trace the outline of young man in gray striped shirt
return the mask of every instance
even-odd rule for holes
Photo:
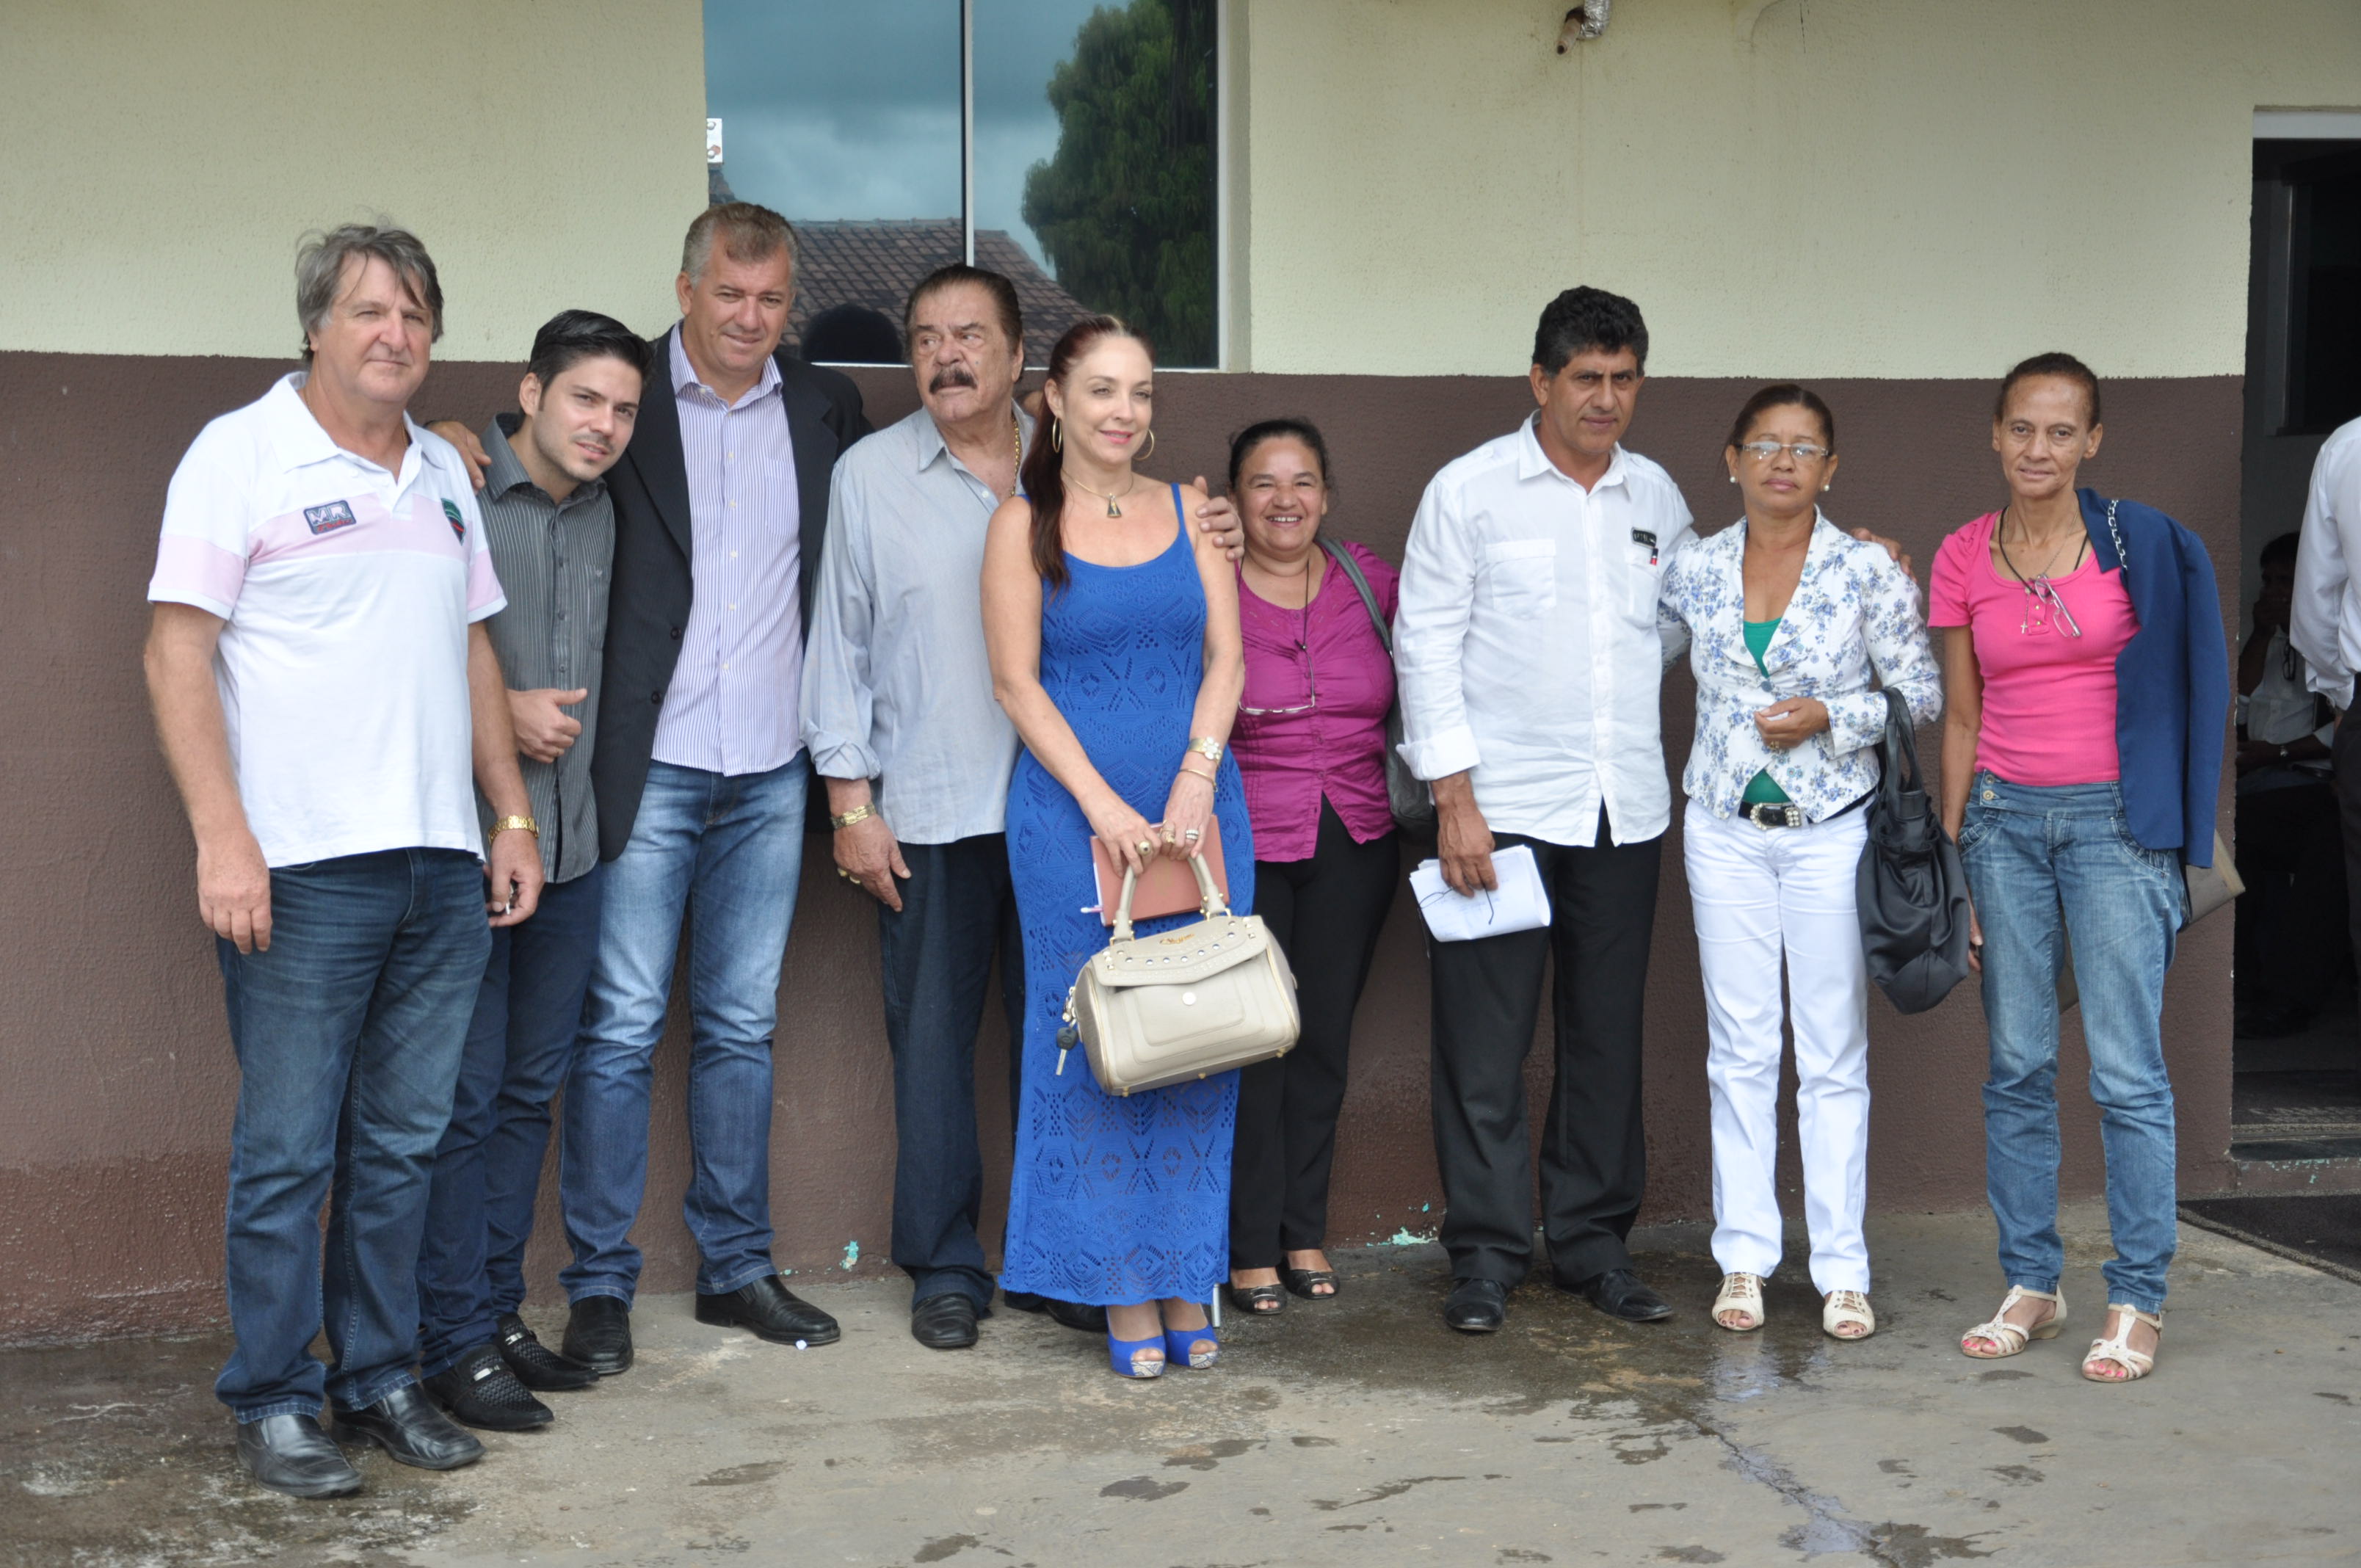
[[[489,548],[509,602],[487,627],[503,674],[548,885],[533,920],[496,933],[467,1038],[451,1121],[435,1156],[419,1278],[421,1368],[428,1393],[461,1422],[497,1431],[523,1431],[550,1421],[553,1412],[529,1391],[584,1388],[598,1374],[541,1345],[517,1313],[525,1291],[522,1267],[550,1130],[550,1104],[567,1073],[600,924],[601,869],[590,771],[615,524],[604,477],[631,439],[643,389],[646,345],[620,323],[591,312],[564,311],[540,329],[519,392],[522,414],[498,416],[480,435],[488,459],[480,501]]]

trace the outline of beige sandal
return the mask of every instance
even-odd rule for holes
[[[2029,1340],[2048,1340],[2056,1337],[2069,1315],[2061,1292],[2043,1292],[2012,1285],[1993,1318],[1967,1331],[1961,1337],[1961,1353],[1974,1359],[1999,1359],[2022,1353]],[[2057,1310],[2048,1320],[2028,1328],[2006,1320],[2009,1310],[2021,1299],[2037,1299],[2053,1302]],[[2001,1347],[1996,1352],[1969,1349],[1969,1341],[1988,1340]]]
[[[1823,1331],[1830,1337],[1849,1342],[1871,1337],[1876,1331],[1875,1318],[1866,1293],[1855,1290],[1837,1290],[1825,1297],[1822,1323]],[[1861,1325],[1859,1333],[1839,1332],[1839,1326],[1849,1323]]]
[[[1711,1315],[1717,1325],[1733,1332],[1751,1332],[1761,1329],[1765,1319],[1762,1277],[1746,1273],[1726,1274],[1712,1307]],[[1724,1311],[1739,1311],[1751,1320],[1739,1326],[1722,1321]]]
[[[2106,1312],[2125,1314],[2114,1336],[2096,1339],[2083,1360],[2081,1374],[2085,1379],[2101,1383],[2125,1383],[2146,1377],[2154,1368],[2154,1354],[2131,1349],[2128,1340],[2135,1322],[2143,1323],[2157,1331],[2160,1343],[2161,1313],[2147,1313],[2125,1303],[2108,1302]],[[2125,1375],[2120,1377],[2094,1376],[2090,1368],[2097,1363],[2112,1363],[2123,1368]]]

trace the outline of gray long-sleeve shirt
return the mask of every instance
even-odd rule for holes
[[[981,617],[981,574],[987,524],[1001,499],[951,454],[924,407],[846,451],[833,473],[828,527],[801,680],[803,740],[824,777],[876,780],[876,806],[900,840],[939,845],[1004,830],[1006,792],[1020,742],[994,696]],[[1029,447],[1033,425],[1019,413],[1023,443]]]

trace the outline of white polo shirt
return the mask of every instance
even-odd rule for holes
[[[1659,692],[1668,643],[1657,626],[1656,599],[1664,564],[1693,539],[1690,514],[1671,477],[1657,464],[1618,446],[1603,477],[1587,491],[1550,462],[1528,421],[1447,466],[1430,482],[1411,530],[1400,580],[1393,647],[1406,737],[1400,751],[1418,776],[1431,780],[1469,769],[1477,803],[1491,828],[1564,846],[1592,847],[1602,803],[1619,845],[1654,838],[1669,826],[1670,791],[1662,753]]]
[[[246,814],[268,864],[275,868],[384,850],[426,847],[482,852],[472,784],[472,731],[467,672],[468,625],[505,608],[464,465],[451,445],[405,418],[410,442],[398,475],[335,445],[299,397],[303,372],[282,378],[261,400],[209,422],[184,455],[170,485],[149,600],[189,604],[225,620],[214,663],[231,757]]]

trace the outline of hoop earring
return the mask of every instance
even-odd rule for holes
[[[1049,439],[1053,451],[1061,451],[1061,422],[1054,417],[1050,421]]]
[[[1155,448],[1156,441],[1156,432],[1151,428],[1148,444],[1135,461],[1144,461],[1151,455]]]

